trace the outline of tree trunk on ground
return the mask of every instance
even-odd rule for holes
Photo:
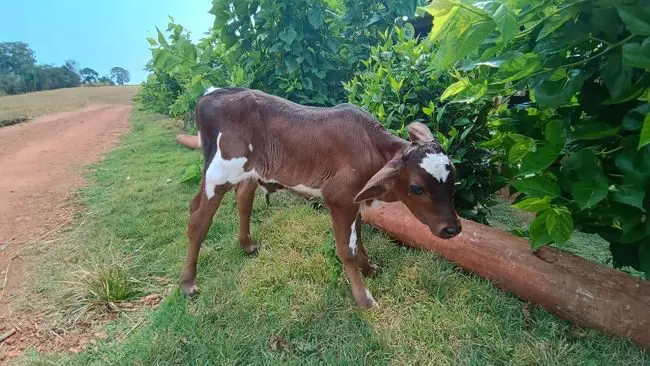
[[[626,337],[645,348],[650,348],[650,282],[635,278],[617,270],[600,265],[566,252],[547,247],[542,248],[535,253],[531,253],[529,242],[506,232],[462,219],[463,231],[459,236],[447,241],[434,236],[425,225],[418,221],[402,203],[387,203],[381,207],[365,210],[362,214],[364,220],[398,240],[413,247],[436,252],[468,271],[489,279],[499,287],[510,292],[527,301],[541,305],[544,309],[578,325],[597,329],[607,334]]]
[[[200,147],[200,143],[197,136],[196,135],[178,134],[176,137],[176,141],[180,144],[192,149],[199,149]]]

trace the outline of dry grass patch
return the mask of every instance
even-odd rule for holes
[[[16,95],[0,97],[0,121],[10,121],[20,119],[31,119],[53,113],[63,112],[81,108],[91,105],[100,104],[130,104],[133,97],[140,86],[106,86],[104,87],[81,87],[52,90]]]

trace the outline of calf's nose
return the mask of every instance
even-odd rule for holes
[[[456,225],[448,226],[442,229],[441,234],[441,236],[447,238],[451,238],[457,235],[461,232],[462,228],[463,227],[459,224]]]

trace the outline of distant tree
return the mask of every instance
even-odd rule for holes
[[[78,68],[79,70],[79,66],[78,63],[74,60],[73,60],[70,59],[65,61],[64,66],[65,68],[74,73],[79,73]]]
[[[103,85],[115,85],[114,81],[109,77],[105,75],[101,77],[100,76],[97,80],[97,83]]]
[[[34,67],[35,61],[34,53],[29,46],[29,45],[23,42],[0,42],[0,75],[20,75],[22,74],[31,68]]]
[[[126,83],[130,80],[130,76],[129,72],[125,69],[120,67],[113,67],[110,71],[111,79],[113,79],[118,85],[122,85]]]
[[[86,67],[80,70],[80,75],[84,84],[92,84],[97,82],[98,80],[99,75],[94,69]]]

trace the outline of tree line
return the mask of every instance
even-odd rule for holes
[[[87,67],[81,69],[75,60],[66,60],[61,66],[45,65],[37,65],[34,52],[26,42],[0,42],[0,95],[11,95],[39,91],[63,88],[74,87],[81,85],[123,85],[131,79],[128,70],[117,66],[112,68],[109,75],[100,76],[98,72],[91,68]]]

